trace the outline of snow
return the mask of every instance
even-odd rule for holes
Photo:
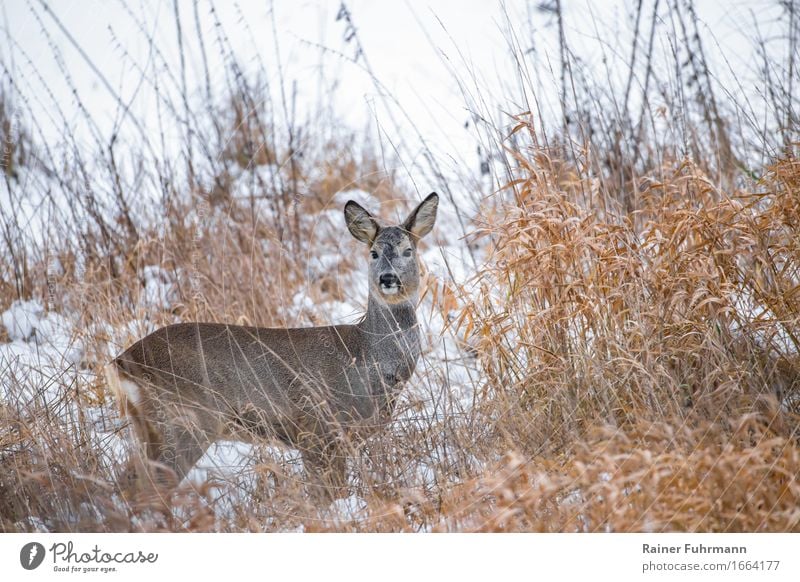
[[[333,520],[338,522],[345,521],[357,521],[364,517],[363,513],[367,507],[366,500],[355,494],[348,496],[350,497],[338,499],[331,503],[328,510]]]
[[[177,296],[170,274],[164,269],[156,265],[148,265],[143,268],[144,289],[140,299],[141,306],[145,308],[169,309],[173,304]]]
[[[2,321],[12,341],[0,344],[0,401],[10,411],[23,416],[45,406],[61,430],[75,432],[75,438],[85,440],[87,446],[104,451],[111,465],[119,465],[127,457],[129,447],[118,431],[116,411],[111,407],[76,399],[77,387],[89,386],[94,380],[94,374],[82,367],[84,349],[73,321],[68,317],[48,310],[37,300],[15,301],[2,315]],[[26,524],[37,531],[48,531],[47,524],[32,518]]]
[[[23,301],[17,300],[2,315],[2,321],[10,338],[15,341],[26,341],[32,336],[40,317],[44,310],[40,302],[35,300]]]
[[[335,207],[335,212],[339,217],[338,221],[343,229],[345,225],[342,210],[347,202],[352,200],[366,209],[370,211],[376,211],[378,202],[372,193],[361,189],[348,189],[337,192],[330,204]]]
[[[34,300],[27,301],[15,301],[0,317],[11,341],[0,346],[0,395],[8,399],[13,386],[21,388],[22,392],[18,397],[31,398],[36,394],[42,394],[42,389],[51,397],[55,397],[54,390],[58,383],[53,380],[67,373],[74,373],[74,368],[83,358],[83,346],[73,329],[71,322],[62,315],[52,312],[46,312],[41,302]]]

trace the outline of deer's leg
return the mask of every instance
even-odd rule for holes
[[[202,431],[189,428],[179,425],[169,425],[164,432],[164,440],[152,460],[166,467],[175,474],[178,482],[184,478],[202,456],[210,445],[210,441]]]
[[[346,447],[330,435],[313,435],[303,440],[301,450],[308,479],[308,487],[311,495],[322,499],[333,500],[347,496],[347,464]]]
[[[201,410],[194,410],[184,407],[175,407],[162,404],[150,406],[143,417],[147,420],[136,425],[138,435],[141,443],[143,473],[152,484],[160,487],[171,488],[177,486],[202,456],[212,442],[207,433],[211,418]]]

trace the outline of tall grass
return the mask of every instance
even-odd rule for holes
[[[463,310],[461,324],[471,338],[485,372],[483,407],[498,440],[513,452],[480,486],[498,490],[498,513],[479,513],[479,527],[491,529],[582,530],[796,530],[799,368],[797,339],[798,219],[797,162],[792,159],[777,162],[754,191],[723,192],[690,162],[675,163],[669,181],[644,181],[642,210],[634,215],[603,216],[581,206],[582,192],[591,186],[571,178],[569,170],[538,151],[529,158],[518,156],[521,177],[509,186],[514,195],[481,233],[496,239],[495,251],[478,277],[479,298]]]

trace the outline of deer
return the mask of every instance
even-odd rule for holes
[[[416,315],[420,283],[418,242],[432,230],[437,216],[438,194],[428,195],[400,225],[385,225],[352,199],[343,207],[346,225],[351,235],[368,247],[368,296],[366,312],[358,323],[298,328],[270,328],[214,323],[188,322],[165,326],[136,342],[105,366],[106,381],[117,401],[122,415],[132,425],[140,461],[137,470],[160,470],[150,483],[179,483],[213,443],[222,439],[250,442],[267,437],[300,451],[309,486],[317,493],[333,499],[344,495],[347,485],[347,461],[351,443],[364,439],[390,422],[399,394],[414,372],[422,348]]]

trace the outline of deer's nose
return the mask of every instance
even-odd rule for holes
[[[400,281],[397,275],[390,273],[386,273],[379,276],[379,282],[381,286],[389,287],[398,286],[400,285]]]

